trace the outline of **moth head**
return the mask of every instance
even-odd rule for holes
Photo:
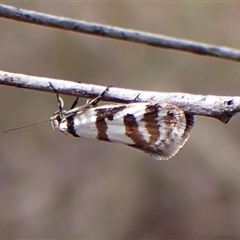
[[[66,119],[65,115],[66,111],[63,110],[64,104],[64,102],[62,98],[58,96],[57,98],[58,102],[58,110],[54,113],[50,119],[53,130],[57,129],[61,129],[59,130],[64,131],[66,127]]]
[[[49,82],[50,87],[54,90],[55,94],[56,94],[58,106],[58,110],[54,113],[50,119],[53,130],[58,129],[60,129],[60,125],[62,121],[64,115],[63,106],[64,108],[64,103],[63,99],[59,96],[58,92],[53,85]]]
[[[58,111],[54,113],[50,119],[52,128],[54,129],[52,130],[58,129],[61,122],[61,118],[59,112],[60,111]]]

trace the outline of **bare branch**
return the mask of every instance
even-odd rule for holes
[[[105,37],[127,41],[145,44],[156,47],[172,49],[208,56],[216,57],[226,59],[237,61],[240,61],[240,51],[236,49],[229,48],[221,46],[211,45],[206,44],[182,39],[178,39],[161,35],[146,33],[146,32],[131,30],[120,28],[81,21],[74,20],[72,19],[54,16],[21,9],[5,5],[0,4],[0,17],[2,17],[16,20],[35,24],[67,30],[103,37]]]
[[[226,96],[202,95],[198,95],[183,93],[172,93],[154,92],[133,90],[111,87],[103,97],[103,101],[109,101],[121,103],[128,103],[132,101],[142,102],[149,101],[168,102],[176,105],[183,109],[186,112],[191,114],[212,117],[217,119],[226,124],[236,113],[240,112],[240,97]],[[53,88],[49,84],[50,82],[59,93],[67,95],[71,95],[89,98],[93,98],[99,95],[107,86],[101,86],[74,82],[70,81],[53,79],[47,78],[23,75],[0,71],[0,84],[5,85],[48,92],[54,92]]]

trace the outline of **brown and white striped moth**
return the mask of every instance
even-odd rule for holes
[[[76,107],[78,98],[74,103],[69,111],[63,110],[63,102],[52,85],[51,85],[57,94],[59,109],[51,118],[53,129],[58,129],[63,133],[77,137],[85,137],[104,141],[124,144],[135,148],[149,154],[157,160],[166,160],[174,156],[185,143],[189,137],[190,131],[193,126],[194,122],[193,116],[186,113],[178,107],[172,104],[155,102],[134,102],[127,104],[117,104],[98,106],[97,105],[108,88],[101,94],[90,102],[82,106]]]

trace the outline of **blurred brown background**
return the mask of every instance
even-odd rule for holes
[[[83,138],[79,139],[68,137],[52,130],[49,123],[5,134],[0,136],[0,238],[160,238],[240,238],[240,139],[239,116],[235,116],[227,126],[211,118],[196,117],[196,124],[186,145],[173,159],[165,162],[156,161],[139,151],[116,144],[105,143]],[[0,69],[4,71],[85,82],[89,83],[144,90],[184,92],[199,94],[232,95],[240,95],[240,66],[237,62],[222,60],[169,50],[165,50],[141,45],[79,34],[0,18]],[[236,48],[240,48],[240,25],[239,3],[169,2],[46,2],[16,3],[4,1],[21,8],[103,24],[145,31],[181,38]],[[1,131],[13,127],[49,118],[57,107],[56,98],[54,94],[0,86]],[[65,96],[66,107],[70,106],[74,98]]]

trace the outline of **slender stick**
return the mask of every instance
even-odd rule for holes
[[[89,34],[97,36],[104,37],[126,41],[144,44],[156,47],[178,50],[196,54],[237,61],[240,61],[240,51],[236,49],[229,48],[221,46],[211,45],[198,42],[181,39],[155,34],[134,30],[125,29],[121,28],[82,21],[50,15],[21,9],[6,5],[0,4],[0,17],[2,17],[34,24],[62,29],[65,30],[74,31],[80,33]]]
[[[106,93],[102,98],[103,101],[109,101],[121,103],[128,103],[132,101],[142,102],[149,101],[168,102],[176,105],[183,109],[184,111],[195,115],[199,115],[211,117],[218,119],[223,123],[227,123],[236,113],[240,112],[240,97],[236,96],[225,96],[203,95],[198,95],[183,93],[176,93],[154,92],[133,90],[113,87],[110,87]],[[31,76],[0,71],[0,84],[5,85],[48,92],[54,92],[55,88],[58,93],[63,94],[77,96],[88,98],[95,98],[105,90],[107,86],[101,86],[74,82],[70,81]],[[49,82],[54,86],[54,89],[49,85]]]

